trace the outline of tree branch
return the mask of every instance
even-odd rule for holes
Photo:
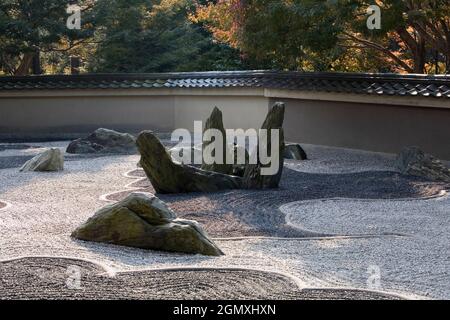
[[[388,49],[378,44],[365,39],[360,38],[347,32],[342,33],[349,38],[345,39],[342,40],[349,40],[354,41],[361,44],[366,48],[370,48],[378,51],[383,53],[388,56],[392,59],[406,71],[410,73],[414,73],[414,69],[412,68],[407,64]]]

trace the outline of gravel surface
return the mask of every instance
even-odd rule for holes
[[[371,292],[352,290],[301,290],[294,281],[287,277],[272,273],[250,270],[216,269],[212,270],[202,269],[154,270],[118,273],[113,276],[109,275],[100,267],[91,263],[79,260],[47,258],[29,258],[0,263],[0,299],[100,299],[104,300],[133,299],[158,299],[209,300],[214,299],[229,300],[234,299],[257,300],[266,299],[289,300],[293,299],[312,300],[320,299],[367,300],[397,299],[397,297]],[[75,277],[78,273],[81,281],[77,282]]]
[[[450,295],[450,199],[448,195],[441,198],[419,201],[412,200],[398,201],[339,199],[289,203],[280,209],[287,214],[287,218],[290,223],[300,228],[321,232],[344,235],[396,233],[406,234],[406,237],[396,237],[388,241],[378,238],[371,241],[345,241],[337,244],[332,251],[326,251],[326,265],[315,263],[309,267],[319,274],[324,271],[346,273],[347,280],[356,286],[364,284],[368,278],[362,273],[353,271],[367,269],[368,264],[375,266],[380,270],[382,283],[405,288],[414,288],[414,291],[435,298],[444,297],[448,299]],[[348,261],[353,261],[352,265],[348,265]]]
[[[27,161],[33,158],[33,156],[4,156],[0,157],[0,169],[16,168],[20,167]]]
[[[0,144],[0,152],[7,150],[24,150],[32,148],[36,148],[32,146],[31,145],[21,144]]]
[[[206,230],[211,236],[221,237],[264,236],[287,237],[322,236],[329,234],[321,232],[307,232],[285,225],[285,215],[278,210],[279,206],[289,202],[334,197],[346,197],[367,199],[380,198],[390,199],[407,197],[414,198],[433,196],[442,191],[443,184],[426,182],[420,179],[403,176],[393,172],[381,172],[377,171],[339,174],[321,174],[300,172],[285,168],[280,188],[276,190],[234,190],[210,194],[198,193],[175,195],[157,195],[164,201],[181,217],[196,220],[203,224]],[[143,175],[143,170],[135,170],[127,175],[138,177],[138,181],[128,185],[143,192],[155,193],[147,179],[140,179]],[[108,200],[117,201],[122,199],[135,190],[128,190],[106,196]]]
[[[372,253],[373,247],[385,248],[375,253],[384,256],[411,242],[419,248],[422,244],[412,237],[387,236],[351,238],[329,237],[317,239],[311,237],[340,231],[325,227],[316,229],[311,226],[311,233],[297,228],[292,217],[293,226],[285,226],[285,217],[278,207],[294,201],[308,201],[334,197],[346,197],[372,199],[383,198],[383,203],[389,203],[396,198],[430,196],[442,191],[443,185],[380,170],[369,164],[365,173],[360,167],[351,172],[352,157],[346,149],[336,155],[331,171],[315,172],[313,164],[308,168],[301,163],[284,173],[282,189],[273,191],[247,191],[239,190],[214,194],[194,194],[178,196],[162,196],[181,216],[196,219],[203,223],[226,255],[221,257],[209,257],[159,252],[77,241],[70,238],[70,233],[106,203],[99,196],[118,192],[135,187],[146,187],[147,182],[123,175],[136,167],[139,156],[66,157],[65,171],[54,173],[19,173],[17,168],[0,169],[0,198],[12,205],[0,212],[0,260],[24,256],[70,257],[96,261],[117,272],[165,268],[248,268],[288,275],[302,288],[373,288],[367,284],[367,269],[378,262],[372,260],[379,257]],[[387,270],[398,269],[394,277],[382,277],[381,290],[401,294],[407,297],[421,297],[450,298],[450,294],[440,287],[450,287],[448,273],[429,277],[420,272],[414,275],[409,271],[412,264],[421,265],[417,251],[399,252],[405,256],[398,260],[388,260],[386,264],[393,263]],[[29,157],[38,151],[34,148],[23,150],[7,150],[0,152],[0,157]],[[448,257],[448,250],[441,252],[438,246],[429,245],[427,249],[436,262],[440,256]],[[396,207],[398,216],[408,217],[410,208]],[[47,144],[39,143],[44,147],[55,146],[64,148],[67,142]],[[316,208],[318,217],[326,214],[330,207]],[[354,291],[337,291],[336,297]],[[355,229],[351,234],[359,234],[361,230]],[[34,261],[34,267],[39,267],[40,262]],[[421,203],[425,200],[415,200],[414,203]],[[399,260],[403,265],[395,266]],[[364,155],[369,162],[370,156]]]
[[[304,161],[286,160],[285,163],[287,167],[305,172],[314,173],[346,173],[372,171],[395,171],[394,162],[397,156],[393,154],[380,153],[349,149],[321,146],[301,144],[308,156],[308,160]]]
[[[6,203],[4,203],[0,201],[0,209],[2,209],[6,207]]]
[[[39,143],[40,144],[32,143],[22,145],[20,144],[0,144],[0,169],[16,168],[21,167],[24,163],[45,150],[53,147],[61,149],[64,154],[65,161],[82,160],[82,159],[87,160],[103,157],[107,157],[109,155],[95,154],[71,154],[65,153],[66,148],[69,143],[68,141],[63,141],[59,142],[55,142]]]

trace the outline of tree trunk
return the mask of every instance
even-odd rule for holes
[[[420,74],[425,73],[425,47],[422,43],[421,45],[420,43],[419,48],[415,53],[414,51],[414,73],[418,73]]]
[[[35,51],[37,52],[33,55],[32,66],[32,74],[38,75],[42,73],[42,71],[40,61],[40,51]]]
[[[25,53],[21,61],[19,66],[14,73],[15,76],[21,76],[28,75],[31,67],[32,67],[32,65],[35,54],[31,52],[27,52],[29,53]]]

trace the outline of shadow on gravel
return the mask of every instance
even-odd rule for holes
[[[119,273],[112,277],[107,276],[102,268],[94,264],[80,260],[51,258],[26,258],[0,264],[0,299],[100,299],[104,300],[139,299],[151,300],[155,299],[212,300],[210,299],[283,300],[389,300],[400,298],[391,295],[366,291],[342,289],[308,289],[302,290],[289,278],[278,274],[260,271],[227,269],[201,270],[190,269],[176,270],[161,270]],[[81,277],[79,283],[75,277],[78,273]]]
[[[395,172],[372,171],[368,172],[339,174],[320,174],[304,173],[285,168],[279,189],[263,190],[234,190],[215,193],[196,193],[169,195],[158,194],[159,198],[167,203],[181,218],[198,220],[212,237],[269,236],[286,237],[327,236],[323,234],[306,232],[286,226],[284,214],[278,209],[281,205],[295,201],[329,198],[384,199],[418,198],[435,196],[445,189],[445,184],[425,180],[420,178],[405,176]],[[108,200],[117,201],[122,199],[133,191],[123,191],[108,196]],[[141,181],[135,186],[144,186],[138,191],[154,193],[154,189],[150,187],[144,187],[146,183]],[[132,175],[141,176],[137,171]]]

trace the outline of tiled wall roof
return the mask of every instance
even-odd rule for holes
[[[0,91],[21,90],[87,89],[147,89],[170,88],[259,88],[340,93],[398,96],[417,96],[437,98],[450,98],[450,76],[401,75],[395,74],[336,73],[312,73],[290,72],[256,71],[238,71],[236,72],[206,72],[184,73],[144,74],[94,74],[72,75],[35,76],[13,77],[0,77]]]

